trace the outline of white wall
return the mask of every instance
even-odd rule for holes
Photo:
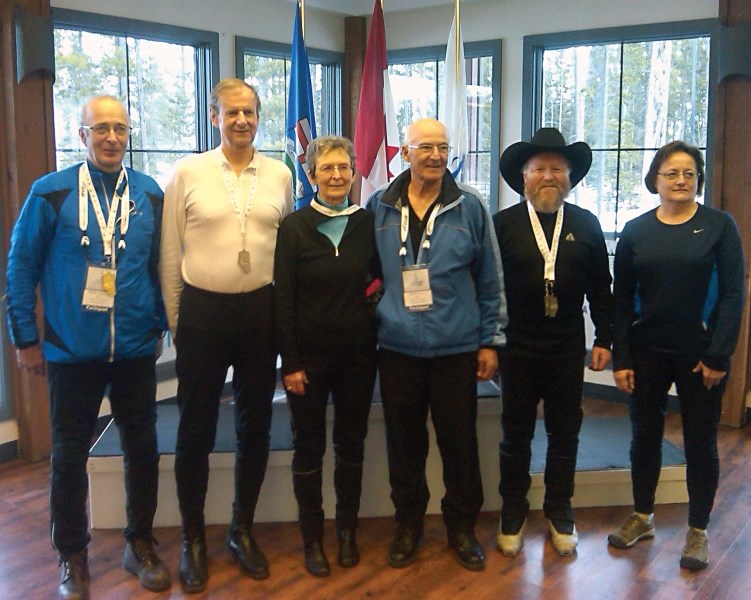
[[[521,117],[522,51],[524,35],[693,19],[718,18],[719,0],[665,0],[658,4],[651,0],[571,0],[565,3],[555,0],[482,0],[462,3],[461,7],[462,31],[465,42],[495,39],[502,39],[502,77],[500,146],[504,148],[520,139]],[[295,4],[273,0],[127,0],[96,0],[50,0],[53,7],[91,12],[94,4],[97,13],[219,32],[220,36],[220,77],[234,76],[234,35],[290,44]],[[453,17],[453,7],[444,6],[428,10],[385,13],[387,47],[391,50],[445,44]],[[305,14],[305,35],[307,46],[342,52],[344,48],[344,17],[307,7]],[[0,423],[0,444],[17,439],[15,423]],[[504,184],[501,188],[501,207],[514,202],[518,196]],[[386,9],[395,4],[399,0],[386,0]]]

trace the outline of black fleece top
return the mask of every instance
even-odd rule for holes
[[[330,239],[318,230],[317,225],[329,217],[307,206],[287,216],[279,227],[274,264],[277,342],[282,359],[283,375],[305,369],[305,356],[340,352],[342,360],[346,360],[346,349],[375,343],[375,325],[365,297],[366,288],[372,277],[379,272],[374,238],[373,215],[367,210],[358,210],[348,216],[348,221],[339,245],[335,248]]]

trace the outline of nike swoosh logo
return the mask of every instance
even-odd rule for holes
[[[694,229],[693,232],[695,234],[702,232],[705,229],[701,228],[703,229]]]

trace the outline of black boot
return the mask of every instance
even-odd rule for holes
[[[58,596],[60,600],[89,600],[89,584],[90,580],[87,549],[85,547],[83,550],[66,556],[60,556],[60,565],[61,569],[60,578],[60,583],[58,589]]]
[[[171,578],[168,570],[157,554],[155,548],[156,539],[133,538],[127,541],[123,559],[123,566],[126,571],[138,577],[141,586],[148,590],[156,592],[167,590],[171,585]]]
[[[475,536],[473,528],[469,527],[464,528],[450,529],[447,535],[449,544],[453,551],[456,558],[461,565],[465,568],[472,571],[478,571],[485,568],[485,560],[482,548]]]
[[[269,569],[268,560],[258,545],[252,534],[252,526],[238,523],[233,519],[233,523],[230,529],[227,541],[227,545],[231,553],[240,565],[242,571],[253,579],[259,580],[264,579],[269,577]]]
[[[388,559],[389,565],[395,568],[402,568],[407,566],[412,563],[416,559],[419,548],[423,545],[424,541],[422,527],[417,525],[411,526],[400,524],[399,525],[390,545]]]
[[[330,575],[330,566],[323,549],[323,545],[321,540],[314,540],[305,543],[304,551],[306,568],[311,575],[318,577],[325,577]]]
[[[208,577],[208,566],[205,533],[202,526],[198,528],[184,527],[182,541],[179,569],[179,578],[184,591],[188,593],[195,593],[203,591],[207,587]]]
[[[348,568],[356,566],[360,560],[359,552],[356,541],[356,528],[337,528],[337,537],[339,544],[339,550],[337,562],[341,567]]]

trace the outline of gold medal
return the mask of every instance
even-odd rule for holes
[[[102,289],[111,296],[114,296],[116,292],[115,277],[115,273],[111,270],[107,270],[102,274],[101,279]]]
[[[247,250],[243,250],[238,253],[238,263],[240,267],[244,273],[250,273],[251,268],[250,261],[250,254]]]

